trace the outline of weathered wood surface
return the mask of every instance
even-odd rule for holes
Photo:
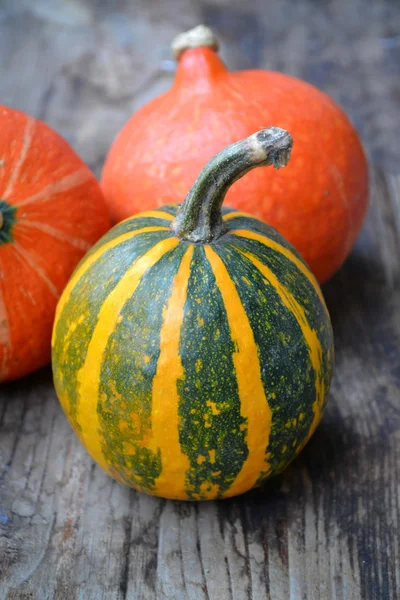
[[[62,133],[98,174],[112,138],[134,109],[171,84],[174,66],[168,47],[173,34],[204,21],[213,26],[222,40],[222,54],[232,68],[263,67],[278,69],[304,78],[322,87],[346,109],[360,131],[372,165],[372,199],[367,223],[349,261],[324,289],[335,329],[337,364],[329,405],[321,426],[302,454],[282,476],[246,496],[218,503],[188,504],[150,498],[119,486],[94,465],[73,435],[55,398],[49,368],[0,390],[0,598],[47,600],[155,599],[200,600],[347,600],[356,599],[391,600],[400,597],[400,151],[397,143],[400,138],[400,6],[397,0],[373,2],[357,0],[255,2],[251,1],[127,0],[2,0],[0,7],[0,67],[1,101],[39,116]]]

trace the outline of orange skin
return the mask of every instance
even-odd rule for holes
[[[135,213],[169,203],[182,202],[198,174],[211,157],[224,147],[272,124],[287,130],[292,134],[294,145],[289,166],[278,175],[271,169],[256,169],[234,184],[227,194],[226,204],[251,213],[272,225],[299,250],[320,282],[324,282],[333,275],[348,255],[358,235],[366,212],[368,200],[368,171],[365,157],[358,135],[341,109],[325,94],[309,84],[283,74],[258,70],[230,72],[213,49],[203,47],[186,50],[180,57],[175,81],[171,89],[147,104],[130,119],[114,142],[104,167],[101,184],[115,222]]]
[[[0,199],[17,208],[11,241],[0,244],[0,381],[16,379],[48,363],[50,359],[52,326],[57,301],[77,263],[86,252],[110,227],[109,215],[100,189],[92,173],[63,138],[43,123],[16,110],[0,106]]]

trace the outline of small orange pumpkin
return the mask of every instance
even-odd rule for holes
[[[294,143],[291,164],[279,177],[269,169],[258,169],[249,173],[229,190],[227,197],[228,205],[251,213],[273,226],[296,247],[308,263],[320,282],[327,280],[341,265],[349,253],[360,230],[367,207],[368,193],[367,163],[357,133],[341,109],[324,93],[302,81],[280,73],[258,70],[230,72],[217,55],[218,43],[210,30],[201,26],[176,38],[174,49],[178,62],[176,77],[172,88],[146,105],[133,116],[122,130],[111,149],[103,171],[102,186],[114,220],[119,221],[137,212],[153,208],[155,198],[159,206],[180,201],[188,192],[200,171],[211,158],[224,147],[271,123],[292,132]]]
[[[18,378],[48,363],[51,352],[51,332],[57,301],[77,263],[87,251],[110,227],[109,215],[100,189],[92,173],[62,137],[43,123],[17,110],[0,106],[0,365],[0,382]]]

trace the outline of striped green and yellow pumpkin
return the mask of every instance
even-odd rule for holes
[[[205,167],[182,206],[169,205],[137,215],[117,225],[95,246],[76,269],[59,303],[53,335],[53,364],[56,392],[73,428],[94,460],[119,482],[151,494],[173,499],[200,500],[220,498],[241,494],[283,470],[307,442],[320,421],[330,383],[333,354],[333,340],[329,316],[317,282],[297,252],[275,230],[250,215],[221,206],[229,186],[251,168],[272,164],[278,168],[287,164],[292,142],[288,133],[272,127],[226,148]]]

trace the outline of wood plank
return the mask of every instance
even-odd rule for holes
[[[390,600],[400,597],[400,368],[400,174],[398,100],[400,93],[400,12],[398,3],[336,0],[268,3],[220,0],[198,3],[193,0],[93,2],[89,0],[39,0],[35,2],[4,0],[0,7],[0,73],[2,101],[40,117],[61,132],[99,175],[111,139],[134,110],[171,84],[174,66],[168,47],[174,34],[204,20],[213,26],[221,39],[223,56],[231,68],[263,67],[281,70],[303,78],[323,88],[343,106],[358,127],[370,159],[372,179],[371,206],[365,227],[348,262],[324,288],[335,331],[336,371],[328,407],[321,426],[299,457],[280,477],[242,497],[215,503],[178,503],[147,497],[118,485],[94,465],[73,434],[57,402],[48,369],[0,388],[0,599],[117,600],[286,600]]]

